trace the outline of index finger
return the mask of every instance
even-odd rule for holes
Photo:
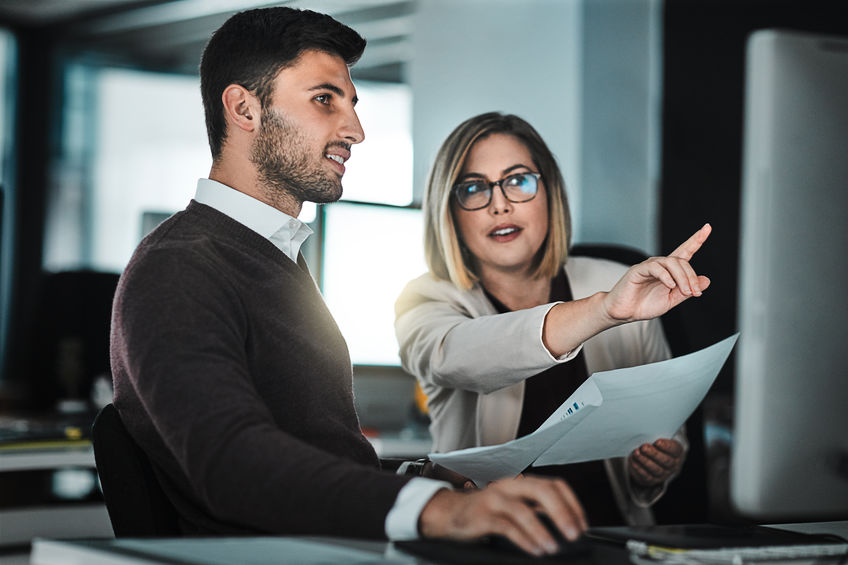
[[[584,510],[576,495],[569,485],[564,480],[555,480],[550,485],[553,489],[552,496],[546,496],[537,501],[544,512],[566,538],[572,541],[576,539],[589,527]]]
[[[529,476],[522,480],[498,481],[501,488],[515,496],[523,498],[525,503],[544,513],[548,516],[567,539],[575,541],[588,527],[584,511],[576,495],[564,480]]]
[[[683,451],[683,446],[675,440],[662,438],[654,442],[654,447],[660,451],[675,457],[679,456]]]
[[[691,259],[694,254],[699,250],[710,234],[712,229],[710,224],[707,223],[688,239],[672,252],[669,256],[683,259],[687,261]]]

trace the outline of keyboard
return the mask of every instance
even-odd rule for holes
[[[632,540],[627,542],[627,549],[634,555],[671,565],[678,564],[731,565],[772,561],[786,561],[812,560],[818,562],[823,559],[831,558],[839,562],[848,557],[848,543],[818,543],[812,544],[722,548],[710,549],[680,549],[655,546],[639,541]]]

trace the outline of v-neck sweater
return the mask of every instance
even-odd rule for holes
[[[347,346],[304,263],[292,261],[268,240],[213,208],[192,201],[187,208],[164,222],[140,244],[121,277],[113,306],[111,356],[116,406],[129,431],[151,459],[168,497],[176,505],[186,534],[269,533],[384,537],[385,518],[409,478],[379,471],[379,461],[370,443],[361,433],[353,402],[352,369]]]

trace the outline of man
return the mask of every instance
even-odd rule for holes
[[[587,528],[579,503],[565,482],[530,478],[501,481],[481,490],[459,492],[445,482],[382,471],[372,446],[361,434],[352,396],[352,369],[346,346],[298,251],[311,230],[296,219],[304,201],[331,202],[342,196],[341,180],[353,146],[365,138],[354,108],[357,98],[348,69],[361,55],[366,42],[355,32],[326,15],[281,7],[243,12],[232,17],[213,35],[201,59],[201,86],[213,163],[209,179],[200,179],[195,199],[143,240],[126,268],[115,297],[112,326],[112,363],[116,406],[131,434],[151,458],[166,494],[180,513],[181,525],[187,535],[266,533],[328,535],[406,539],[422,536],[473,539],[488,534],[503,534],[528,551],[539,554],[556,550],[553,538],[535,514],[544,511],[570,540]]]

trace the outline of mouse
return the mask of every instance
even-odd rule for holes
[[[591,551],[591,544],[583,538],[572,541],[568,540],[559,530],[546,513],[541,512],[537,512],[536,515],[549,532],[557,544],[559,550],[550,556],[565,556],[582,555]],[[494,549],[510,552],[517,552],[526,554],[526,552],[505,536],[499,535],[491,535],[486,538],[486,543]]]

